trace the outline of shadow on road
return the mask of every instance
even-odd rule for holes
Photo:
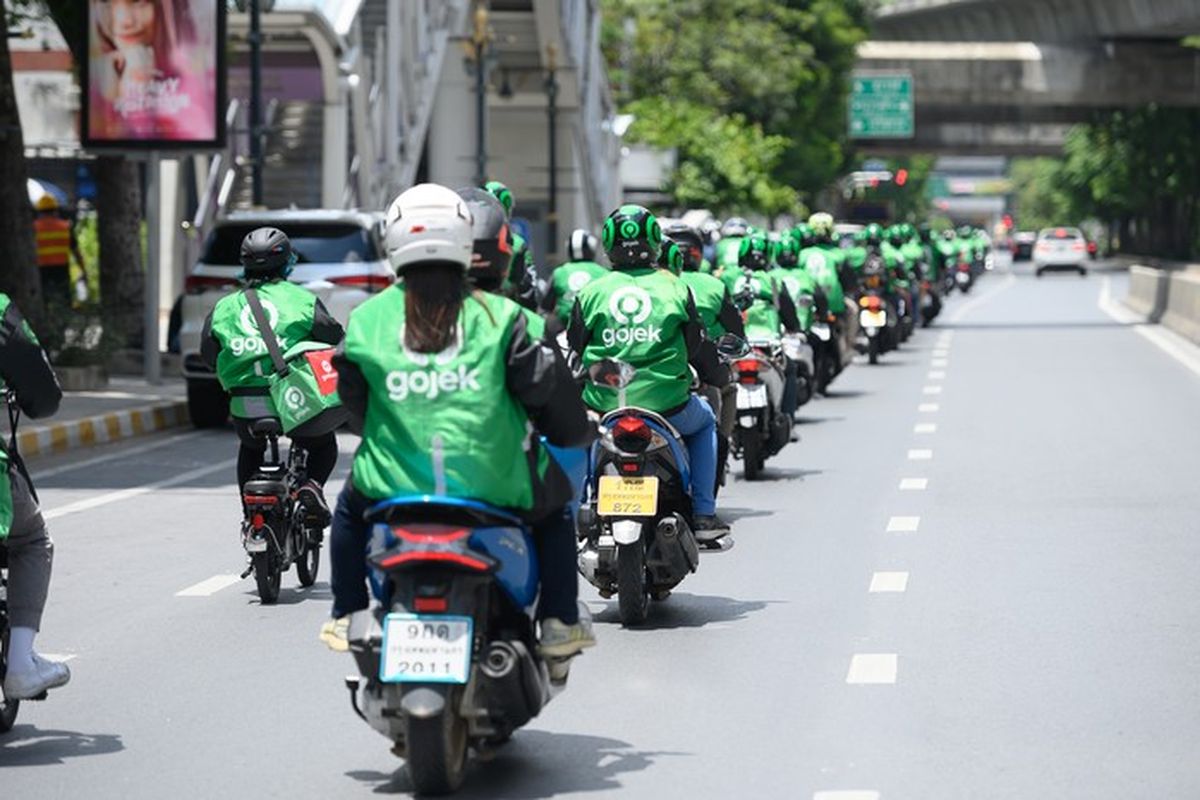
[[[125,750],[119,734],[87,734],[73,731],[41,729],[29,724],[18,724],[7,734],[0,738],[0,767],[61,765],[68,759],[92,755],[107,755]]]
[[[834,389],[826,392],[825,397],[828,399],[848,399],[862,397],[872,393],[861,390],[838,390]]]
[[[465,800],[503,797],[518,800],[534,800],[572,793],[621,790],[620,778],[622,774],[645,770],[661,757],[690,755],[682,752],[636,750],[629,743],[612,738],[529,730],[517,732],[511,742],[496,752],[494,758],[487,762],[472,760],[464,786],[454,797]],[[411,794],[413,790],[405,769],[401,768],[391,775],[376,771],[350,771],[345,775],[368,784],[376,784],[373,791],[378,794]]]
[[[733,522],[744,519],[773,516],[776,512],[771,510],[756,508],[756,509],[740,507],[722,507],[720,512],[722,517],[729,522]]]
[[[742,472],[740,482],[749,484],[756,483],[768,483],[789,480],[798,480],[802,481],[809,476],[823,474],[823,470],[808,470],[800,468],[784,468],[767,466],[759,480],[747,482]]]
[[[286,606],[299,604],[304,602],[315,601],[332,602],[332,594],[328,582],[319,581],[311,587],[305,588],[297,586],[289,587],[282,587],[275,605]],[[256,590],[251,589],[243,593],[250,599],[251,604],[261,604]]]
[[[843,422],[847,418],[843,416],[800,416],[795,423],[798,425],[808,426],[822,424],[830,422]]]
[[[711,624],[737,622],[745,619],[752,613],[765,609],[768,605],[786,601],[750,601],[720,596],[700,595],[681,592],[672,594],[665,601],[652,603],[647,622],[629,630],[636,631],[648,631],[687,628],[701,628]],[[598,623],[620,625],[620,620],[617,600],[599,601],[606,605],[602,611],[593,613],[593,622]],[[595,601],[589,601],[589,605],[595,605]]]

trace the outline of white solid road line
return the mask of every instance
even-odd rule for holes
[[[928,478],[903,478],[900,483],[899,489],[903,491],[922,491],[927,488]]]
[[[43,511],[43,519],[51,520],[140,496],[162,489],[169,488],[217,472],[231,469],[236,463],[236,459],[231,459],[189,471],[175,476],[148,484],[107,493],[87,498],[52,509]]]
[[[122,450],[40,471],[31,475],[35,483],[60,474],[90,467],[118,459],[141,455],[148,452],[166,447],[204,435],[202,431],[194,431],[188,433],[172,436],[165,439]]]
[[[1200,349],[1193,343],[1165,326],[1146,323],[1144,319],[1112,298],[1110,277],[1104,275],[1097,307],[1116,321],[1131,325],[1134,331],[1166,353],[1195,374],[1200,375]]]
[[[231,574],[221,574],[212,577],[177,592],[174,596],[181,597],[205,597],[210,596],[223,589],[240,582],[240,576]]]
[[[893,653],[868,653],[864,654],[856,654],[852,657],[846,678],[847,684],[895,684],[897,679],[898,663],[898,655]]]
[[[923,393],[926,395],[938,395],[942,393],[943,387],[939,385],[930,385],[923,388]]]
[[[934,413],[940,410],[940,406],[936,403],[923,403],[918,406],[918,411],[922,413]]]
[[[882,571],[873,573],[869,588],[869,593],[901,593],[906,591],[909,573],[905,571]]]
[[[881,796],[880,792],[872,790],[822,790],[814,793],[813,800],[881,800]]]
[[[930,434],[935,433],[937,429],[937,425],[933,423],[919,423],[914,426],[914,434]]]
[[[890,533],[915,532],[919,529],[920,520],[920,516],[894,516],[889,518],[886,530]]]
[[[908,460],[931,460],[933,456],[933,451],[930,449],[910,449],[907,454]]]

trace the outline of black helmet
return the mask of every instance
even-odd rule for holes
[[[683,271],[698,271],[701,265],[704,243],[702,236],[696,229],[682,222],[678,222],[667,226],[663,233],[665,239],[673,242],[678,246],[683,257]]]
[[[752,233],[742,239],[739,245],[738,264],[744,269],[759,271],[767,269],[769,260],[769,250],[767,238],[760,233]]]
[[[281,230],[271,227],[262,227],[249,232],[242,241],[240,252],[240,259],[244,269],[243,276],[246,280],[263,280],[286,277],[297,260],[289,239]]]
[[[574,229],[567,240],[566,249],[568,261],[574,262],[585,261],[595,261],[597,253],[598,245],[596,237],[585,228]]]
[[[513,251],[507,214],[501,202],[489,191],[473,187],[464,187],[456,191],[466,204],[472,216],[473,224],[472,228],[473,250],[468,276],[478,287],[487,291],[498,291],[507,275]]]
[[[628,204],[620,207],[609,215],[604,224],[602,234],[605,250],[614,269],[656,266],[662,243],[662,232],[655,215],[640,205]]]

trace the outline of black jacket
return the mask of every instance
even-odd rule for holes
[[[7,387],[15,392],[18,405],[22,412],[32,418],[47,417],[57,412],[62,398],[62,391],[45,352],[30,331],[16,305],[10,301],[0,320],[0,378]]]

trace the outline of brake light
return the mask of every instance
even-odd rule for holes
[[[329,282],[337,286],[361,289],[369,293],[378,293],[393,285],[394,279],[390,276],[371,274],[367,275],[357,275],[341,276],[329,278]]]
[[[882,308],[882,302],[880,298],[876,296],[872,296],[868,298],[867,308],[871,311],[876,312]]]
[[[431,612],[435,613],[444,612],[448,609],[448,600],[444,597],[417,597],[414,601],[414,610],[417,612]]]
[[[1067,238],[1068,236],[1066,229],[1062,228],[1057,228],[1054,235],[1058,238]]]
[[[619,465],[620,471],[627,473],[637,473],[640,469],[640,465],[636,462],[624,462]]]
[[[393,533],[401,540],[412,543],[425,544],[438,544],[461,539],[469,535],[470,529],[454,526],[431,524],[413,524],[406,527],[396,526],[392,528]]]
[[[188,275],[185,280],[185,292],[189,294],[198,294],[208,290],[215,289],[234,288],[237,284],[236,279],[216,276]]]
[[[443,551],[407,551],[389,557],[380,562],[380,566],[384,569],[393,569],[408,563],[419,561],[438,562],[452,564],[477,571],[489,571],[489,565],[480,559],[460,553]]]
[[[749,372],[757,374],[759,369],[759,362],[754,359],[737,360],[734,365],[735,369],[740,373],[744,373]]]
[[[271,495],[244,495],[243,500],[245,505],[252,506],[266,505],[271,506],[277,505],[279,501],[278,497]]]
[[[970,272],[970,266],[965,263],[960,263],[958,269],[959,272]]]
[[[626,416],[619,419],[612,428],[613,442],[624,452],[642,452],[648,447],[652,439],[653,434],[648,425],[641,418],[634,416]]]

